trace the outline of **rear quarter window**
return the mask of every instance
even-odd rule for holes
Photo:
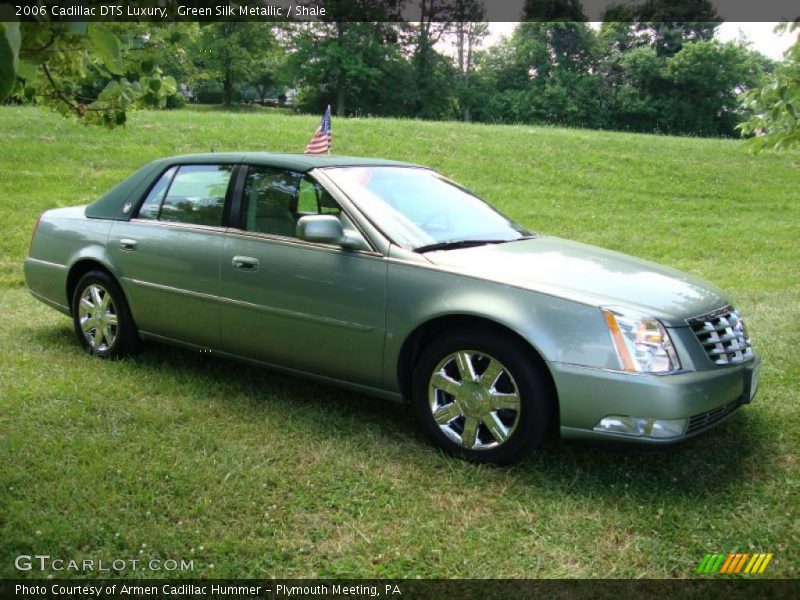
[[[178,167],[172,167],[164,172],[150,191],[146,197],[139,210],[137,217],[141,219],[146,219],[153,220],[157,219],[163,198]]]

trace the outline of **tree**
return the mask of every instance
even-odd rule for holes
[[[767,61],[763,57],[734,42],[722,44],[715,40],[684,45],[678,53],[667,59],[664,76],[671,83],[669,111],[666,115],[668,122],[668,130],[706,136],[733,136],[736,132],[735,128],[741,117],[738,94],[761,83]]]
[[[668,92],[670,84],[663,75],[666,59],[658,54],[655,48],[648,46],[637,46],[624,51],[613,49],[603,58],[600,67],[602,82],[602,89],[600,96],[605,99],[604,110],[607,126],[615,129],[637,131],[665,131],[665,124],[663,114],[667,107],[662,99]]]
[[[585,22],[588,20],[583,10],[582,4],[581,0],[526,0],[523,9],[523,21],[558,22]]]
[[[471,79],[474,66],[474,53],[484,37],[488,34],[488,24],[484,22],[485,14],[482,0],[456,0],[455,16],[456,20],[455,29],[457,56],[457,64],[460,75],[460,82],[458,92],[458,99],[464,121],[471,121],[471,110],[476,98],[473,92]]]
[[[275,39],[272,29],[272,25],[266,22],[247,22],[225,21],[206,23],[201,25],[195,53],[195,64],[200,71],[199,80],[219,81],[222,86],[224,106],[231,106],[234,102],[239,85],[249,82],[260,61],[275,45]]]
[[[435,46],[447,31],[452,20],[451,7],[448,0],[419,0],[419,20],[409,28],[408,44],[412,50],[411,62],[415,77],[413,95],[414,115],[423,118],[434,118],[438,111],[434,106],[436,92],[442,89],[436,80],[436,69],[437,63],[441,65]]]
[[[624,46],[648,45],[655,48],[660,55],[671,56],[680,51],[684,44],[712,40],[721,20],[710,0],[647,0],[638,4],[619,4],[608,6],[603,15],[604,26],[607,32],[613,31],[616,38]],[[611,23],[618,24],[611,27]]]
[[[21,100],[32,101],[87,123],[96,123],[111,127],[124,124],[129,110],[145,107],[163,107],[167,98],[176,93],[176,82],[159,68],[150,44],[150,39],[170,35],[170,28],[149,24],[130,28],[124,37],[117,36],[111,24],[38,22],[34,23],[0,23],[0,102],[12,94]]]
[[[146,43],[153,58],[165,75],[171,76],[180,84],[189,84],[194,80],[197,74],[197,69],[193,60],[200,32],[199,23],[195,22],[177,22],[160,27],[156,30],[157,34],[147,34]],[[121,39],[137,28],[146,28],[146,25],[127,23],[117,23],[112,25]]]
[[[496,120],[531,122],[547,122],[575,126],[597,123],[596,96],[591,89],[597,85],[597,79],[593,74],[596,44],[594,31],[584,22],[552,22],[526,22],[519,25],[510,39],[491,50],[481,64],[481,70],[493,71],[488,78],[496,81],[499,93],[506,98],[498,104],[495,100],[492,110]]]
[[[253,65],[252,72],[249,82],[255,89],[261,103],[264,104],[267,96],[271,91],[278,91],[282,92],[292,82],[288,80],[288,75],[286,67],[286,54],[283,48],[279,46],[274,46],[272,50],[266,53]]]
[[[305,86],[301,100],[307,108],[319,109],[323,104],[333,104],[339,117],[366,107],[358,99],[379,89],[385,82],[384,77],[399,57],[397,26],[392,22],[399,19],[399,4],[393,0],[342,0],[326,8],[325,21],[302,24],[295,28],[292,37],[293,51],[289,60],[301,83]]]
[[[361,96],[380,87],[387,69],[398,56],[397,47],[389,41],[397,35],[391,23],[338,22],[307,23],[300,27],[294,37],[295,50],[290,59],[294,71],[305,88],[304,102],[309,109],[317,110],[325,104],[333,104],[336,114],[341,116],[359,109],[366,108],[360,100]]]
[[[749,143],[754,150],[759,151],[767,149],[781,150],[800,146],[800,33],[798,38],[777,67],[767,83],[744,93],[742,99],[742,108],[752,115],[738,126],[743,135],[754,136]],[[796,21],[788,27],[792,31],[799,29],[800,22]],[[786,25],[778,27],[785,29]]]

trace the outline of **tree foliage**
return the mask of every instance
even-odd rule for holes
[[[198,83],[209,80],[221,83],[222,93],[222,101],[225,106],[231,106],[236,99],[239,86],[244,83],[251,83],[257,75],[263,76],[264,60],[275,45],[275,38],[271,24],[264,22],[247,22],[225,21],[200,24],[200,32],[195,47],[195,66],[199,74],[196,78]]]
[[[744,135],[754,136],[750,142],[752,148],[757,151],[768,149],[780,150],[800,146],[800,32],[794,44],[788,51],[783,62],[779,64],[766,84],[743,93],[743,108],[750,113],[750,117],[741,124],[740,129]],[[800,23],[794,22],[788,28],[793,31],[798,29]]]
[[[712,38],[720,20],[709,0],[636,0],[610,6],[600,29],[590,26],[578,0],[529,0],[523,6],[528,21],[518,25],[513,34],[486,50],[480,47],[487,30],[479,0],[418,0],[408,22],[400,20],[403,0],[342,0],[331,5],[322,21],[288,24],[250,22],[178,23],[167,25],[147,23],[42,23],[0,24],[0,97],[40,103],[84,121],[114,126],[125,122],[127,111],[139,107],[178,106],[177,82],[203,103],[265,102],[295,87],[300,111],[320,112],[330,103],[338,115],[367,115],[519,123],[541,123],[635,131],[718,136],[738,136],[737,122],[744,135],[760,134],[753,143],[759,147],[797,145],[799,58],[797,45],[779,67],[740,43],[722,44]]]
[[[711,0],[647,0],[636,4],[613,4],[606,9],[603,16],[604,24],[610,26],[616,31],[619,40],[625,46],[647,45],[655,48],[659,55],[671,56],[680,51],[684,44],[712,40],[721,20]]]
[[[493,47],[481,57],[476,79],[483,90],[478,92],[484,105],[475,110],[475,119],[497,122],[528,122],[635,131],[718,136],[736,136],[736,125],[743,115],[736,96],[740,93],[758,85],[771,66],[770,61],[740,44],[685,40],[678,51],[672,54],[662,51],[657,40],[642,41],[635,35],[636,23],[605,23],[598,32],[581,21],[522,23],[510,38]]]
[[[322,22],[306,24],[297,29],[294,39],[294,52],[289,59],[293,71],[305,88],[304,107],[318,111],[324,104],[332,104],[337,114],[342,116],[348,113],[370,110],[370,104],[363,101],[373,95],[372,92],[382,86],[399,57],[397,45],[390,42],[396,33],[392,24],[356,22]]]
[[[97,123],[112,127],[125,123],[128,110],[144,107],[162,107],[176,91],[176,83],[173,77],[164,74],[157,64],[154,42],[176,34],[170,26],[152,27],[146,31],[138,26],[125,27],[124,34],[120,35],[114,25],[101,23],[42,23],[3,23],[0,32],[0,101],[11,95],[21,101],[33,101],[88,123]]]

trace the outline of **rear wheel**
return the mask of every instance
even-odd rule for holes
[[[140,341],[122,290],[114,279],[104,271],[94,270],[87,273],[78,281],[72,300],[72,310],[75,332],[80,343],[89,353],[102,358],[114,358],[137,352],[140,347]]]
[[[483,331],[453,333],[435,341],[424,350],[415,367],[413,382],[413,402],[416,414],[427,436],[446,452],[475,462],[505,464],[516,462],[544,441],[553,417],[554,396],[543,365],[522,342],[507,334],[488,329]]]

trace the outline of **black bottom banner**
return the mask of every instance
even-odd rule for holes
[[[723,597],[729,600],[759,598],[800,598],[800,582],[795,580],[743,579],[664,580],[340,580],[149,580],[30,579],[30,580],[0,580],[0,597],[23,599],[139,599],[154,598],[177,599],[298,599],[302,598],[329,599],[496,599],[559,598],[614,599],[655,597],[704,599]]]

